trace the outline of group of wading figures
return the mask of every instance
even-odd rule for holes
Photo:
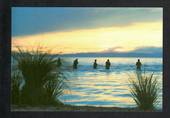
[[[136,68],[137,70],[141,70],[141,67],[142,65],[139,58],[138,61],[136,63]],[[79,61],[78,63],[78,59],[75,59],[73,62],[73,69],[77,69],[78,65]],[[111,64],[108,58],[107,61],[105,63],[105,69],[110,69]],[[93,65],[93,69],[97,69],[98,64],[97,63],[97,59],[95,59]],[[61,60],[59,57],[57,61],[57,66],[60,67],[62,65]]]

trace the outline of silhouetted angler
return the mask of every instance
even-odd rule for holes
[[[94,69],[98,68],[97,67],[97,60],[95,59],[93,66]]]
[[[57,66],[60,67],[62,65],[61,60],[59,57],[57,61]]]
[[[111,62],[110,64],[109,58],[106,62],[105,68],[108,69],[110,69]]]
[[[75,59],[73,63],[73,69],[77,69],[78,61],[78,59]]]
[[[136,63],[136,68],[137,70],[141,70],[141,67],[142,65],[139,58],[138,61]]]

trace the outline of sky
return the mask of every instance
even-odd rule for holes
[[[49,51],[54,54],[82,53],[95,52],[122,52],[139,51],[148,52],[149,50],[160,51],[159,49],[162,49],[163,35],[163,10],[162,8],[132,7],[83,7],[32,7],[12,7],[12,50],[16,50],[16,47],[25,48],[23,49],[32,50],[42,46],[44,51]]]

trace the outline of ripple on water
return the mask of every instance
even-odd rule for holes
[[[128,78],[129,80],[129,75],[133,75],[132,78],[134,75],[134,71],[135,69],[134,64],[136,60],[136,58],[116,59],[110,59],[112,63],[112,66],[110,70],[105,70],[103,65],[104,59],[98,60],[98,62],[100,65],[98,69],[94,70],[90,64],[92,63],[86,63],[86,59],[80,58],[78,62],[83,63],[79,66],[78,70],[72,70],[66,71],[68,80],[67,85],[68,83],[69,89],[65,91],[69,91],[70,92],[65,92],[63,96],[60,97],[60,100],[64,102],[65,104],[78,105],[98,106],[115,107],[132,107],[136,106],[129,92],[129,83]],[[158,80],[160,83],[160,88],[162,89],[162,61],[161,59],[150,58],[152,59],[142,59],[145,70],[147,70],[147,73],[151,73],[154,71],[154,76],[159,76]],[[160,89],[160,94],[158,107],[161,108],[162,106],[162,90],[161,90]],[[94,58],[91,58],[92,62]],[[89,61],[90,59],[87,59]]]

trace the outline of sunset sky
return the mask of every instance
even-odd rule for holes
[[[50,8],[42,7],[35,8],[31,7],[12,7],[12,50],[15,50],[17,46],[29,50],[36,49],[37,46],[41,46],[45,50],[51,50],[51,53],[55,54],[56,53],[68,53],[91,52],[126,52],[135,50],[139,49],[152,48],[162,48],[163,36],[163,25],[162,21],[163,9],[161,8],[128,8],[124,7],[120,8],[108,7],[102,8],[88,7],[84,8],[80,7],[75,8],[69,7],[54,7]]]

